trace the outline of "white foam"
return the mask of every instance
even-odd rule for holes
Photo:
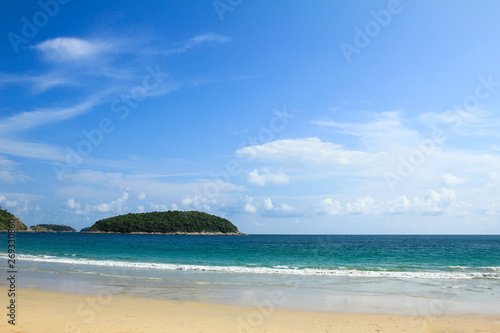
[[[500,267],[479,267],[480,269],[487,270],[491,271],[500,272]]]
[[[137,268],[167,270],[202,271],[237,273],[269,274],[319,276],[356,277],[365,277],[374,278],[381,277],[407,279],[456,279],[460,280],[477,278],[494,279],[500,279],[500,273],[497,273],[499,267],[488,267],[496,272],[472,272],[412,271],[364,271],[352,269],[313,269],[307,268],[303,269],[293,268],[244,267],[230,266],[214,266],[192,265],[171,264],[106,260],[77,259],[73,258],[66,258],[50,256],[17,255],[18,260],[22,260],[38,262],[59,263],[77,265],[101,266],[112,267]],[[1,253],[0,257],[7,259],[7,254]]]

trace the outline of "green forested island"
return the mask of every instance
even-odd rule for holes
[[[8,219],[15,219],[15,231],[26,232],[77,232],[74,228],[64,225],[48,224],[39,224],[35,226],[27,227],[21,220],[11,213],[4,209],[0,209],[0,231],[9,231],[9,224]]]
[[[45,231],[64,232],[76,232],[78,231],[69,226],[64,225],[50,224],[39,224],[36,226],[31,226],[30,229],[34,231]]]
[[[0,231],[5,231],[9,230],[9,224],[8,220],[10,219],[14,219],[15,221],[15,230],[18,231],[24,231],[28,230],[28,228],[25,224],[20,221],[20,219],[6,210],[0,208]]]
[[[243,233],[239,232],[236,226],[226,219],[202,212],[194,211],[167,211],[165,212],[131,213],[124,215],[117,216],[97,221],[90,229],[90,233],[150,233],[173,234],[208,234],[243,235]]]

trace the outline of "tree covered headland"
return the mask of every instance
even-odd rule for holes
[[[53,224],[38,224],[36,227],[38,227],[42,229],[42,230],[45,229],[49,231],[62,232],[76,232],[76,230],[70,226]],[[34,227],[30,227],[33,228],[35,228]]]
[[[105,232],[128,233],[136,232],[145,233],[239,233],[237,227],[228,220],[220,217],[205,213],[196,211],[168,211],[164,212],[132,213],[104,219],[98,221],[90,228],[90,232]]]
[[[15,221],[15,230],[27,230],[28,228],[27,226],[20,221],[17,217],[6,210],[0,208],[0,230],[9,230],[9,219],[14,219]]]

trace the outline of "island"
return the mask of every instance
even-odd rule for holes
[[[9,220],[14,220],[14,231],[17,232],[76,232],[76,230],[70,226],[53,224],[39,224],[35,226],[27,226],[17,217],[15,215],[0,207],[0,232],[6,232],[10,230]]]
[[[28,231],[29,228],[18,218],[14,215],[6,210],[0,208],[0,231],[6,231],[10,230],[9,219],[13,219],[15,221],[14,225],[15,227],[15,231]]]
[[[239,232],[236,226],[227,219],[206,213],[197,211],[167,211],[163,212],[130,213],[100,220],[93,224],[88,233],[112,233],[135,234],[159,234],[182,235],[246,235],[243,233]]]
[[[71,227],[66,225],[50,224],[37,224],[39,225],[29,227],[31,228],[29,229],[36,232],[76,232],[78,231]]]

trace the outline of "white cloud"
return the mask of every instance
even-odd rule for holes
[[[317,209],[316,208],[316,213],[322,215],[335,215],[340,213],[341,211],[341,207],[340,202],[336,200],[334,201],[330,198],[326,198],[320,202]]]
[[[40,198],[39,196],[20,193],[5,193],[5,196],[0,194],[0,203],[4,208],[8,208],[17,215],[18,214],[23,214],[30,211],[30,210],[35,211],[40,211],[40,207],[36,206],[32,208],[29,204],[31,199],[39,200]]]
[[[108,203],[102,203],[95,206],[94,206],[97,211],[102,212],[109,212],[113,211],[114,212],[121,212],[121,209],[124,204],[127,200],[129,196],[127,192],[124,192],[121,198],[119,198]]]
[[[24,157],[63,162],[65,161],[66,153],[64,149],[54,145],[36,142],[29,142],[16,140],[13,136],[18,133],[39,126],[53,122],[65,120],[87,112],[93,107],[99,103],[99,96],[92,96],[85,101],[67,108],[38,109],[38,110],[22,112],[2,120],[0,124],[0,153]]]
[[[255,213],[257,210],[257,208],[253,205],[250,203],[246,203],[243,208],[245,212],[250,213]]]
[[[62,149],[56,146],[48,144],[18,141],[0,138],[0,153],[23,157],[27,157],[52,161],[65,161],[65,151]]]
[[[380,113],[366,112],[363,118],[368,118],[372,120],[365,123],[340,123],[328,120],[314,121],[312,123],[317,125],[335,128],[346,134],[352,135],[358,137],[368,146],[380,150],[385,150],[390,146],[396,146],[404,144],[413,144],[420,136],[419,132],[405,127],[401,118],[401,112],[382,112]]]
[[[342,165],[361,164],[366,165],[377,159],[378,155],[372,155],[359,151],[355,151],[343,149],[343,146],[329,142],[323,142],[317,137],[302,139],[294,139],[278,140],[260,145],[247,146],[236,151],[238,157],[260,162],[272,162],[291,167],[297,167],[301,166],[308,169],[312,167]]]
[[[4,203],[5,206],[11,208],[13,208],[17,206],[18,205],[18,201],[16,200],[5,200]]]
[[[262,186],[266,185],[268,183],[273,183],[277,185],[284,185],[289,183],[289,176],[282,172],[276,173],[272,173],[266,168],[262,168],[261,173],[259,173],[259,170],[255,169],[248,174],[247,182],[255,185]]]
[[[199,210],[210,211],[212,210],[212,206],[217,204],[217,200],[215,199],[209,199],[204,196],[194,195],[196,196],[190,197],[186,197],[181,201],[181,205],[186,209],[194,209]]]
[[[110,46],[105,43],[99,42],[93,42],[82,39],[63,37],[57,37],[59,38],[50,39],[35,45],[34,48],[40,51],[49,61],[68,61],[83,60],[98,55],[98,54],[108,50]]]
[[[265,210],[272,210],[274,206],[271,199],[270,198],[266,198],[264,201],[264,205],[263,205]]]
[[[259,213],[263,216],[282,216],[290,214],[292,212],[297,211],[293,207],[285,203],[277,204],[273,203],[272,199],[268,197],[263,199],[246,196],[243,203],[240,202],[239,207],[242,207],[243,212],[251,214],[255,213]]]
[[[72,198],[67,201],[68,208],[75,210],[77,214],[87,214],[91,212],[109,213],[111,212],[118,213],[122,213],[124,207],[127,200],[129,196],[128,192],[124,191],[121,197],[110,202],[106,202],[92,205],[88,204],[82,205],[81,203],[77,202]]]
[[[379,201],[370,196],[359,198],[352,202],[342,204],[337,200],[327,198],[320,201],[315,211],[317,214],[324,215],[356,214],[375,215],[405,214],[414,215],[440,214],[447,213],[459,215],[463,213],[462,209],[470,206],[462,201],[458,201],[456,195],[455,191],[443,188],[439,193],[431,189],[422,197],[414,197],[410,199],[406,195],[400,196],[393,200]]]
[[[245,200],[246,202],[243,207],[243,211],[251,214],[257,212],[257,207],[253,204],[254,200],[254,198],[247,196],[246,195]]]
[[[36,94],[39,94],[58,86],[70,86],[79,84],[79,83],[62,76],[52,73],[44,75],[33,76],[25,75],[14,75],[7,73],[0,73],[0,84],[13,84],[21,86],[28,84],[31,85],[31,91]]]
[[[442,174],[441,177],[442,181],[445,186],[451,186],[460,185],[464,183],[465,181],[465,179],[458,177],[450,173],[445,173],[447,174]]]
[[[278,209],[279,210],[286,212],[290,212],[294,210],[294,208],[287,204],[281,204]]]
[[[228,192],[241,191],[245,188],[230,183],[226,183],[221,180],[216,182],[212,180],[199,180],[195,182],[179,183],[181,182],[169,182],[165,180],[177,176],[181,176],[192,175],[187,173],[165,174],[134,174],[111,172],[105,172],[90,170],[75,171],[71,176],[72,182],[88,186],[114,188],[130,188],[131,192],[141,193],[142,192],[147,193],[147,198],[158,201],[178,202],[182,198],[193,199],[193,193],[202,193],[207,188],[212,189],[211,185],[216,186],[219,191],[219,196],[224,197]],[[139,165],[133,161],[116,161],[114,160],[102,165],[111,168],[116,168],[117,164],[124,168],[136,169],[140,164],[145,163],[143,160]],[[66,192],[70,193],[74,190],[69,187]],[[67,195],[72,197],[72,194]]]
[[[33,128],[45,124],[68,119],[87,112],[93,107],[99,103],[99,97],[95,96],[91,96],[85,101],[69,107],[63,108],[35,109],[37,110],[22,112],[3,120],[0,125],[0,131],[4,133],[12,132],[16,132]]]
[[[10,160],[5,158],[2,156],[0,156],[0,181],[3,182],[10,183],[14,183],[18,181],[22,181],[23,182],[30,179],[29,177],[19,172],[19,171],[16,167],[16,163]]]
[[[377,207],[375,199],[370,196],[365,196],[367,197],[360,198],[355,201],[351,203],[346,203],[345,208],[348,213],[365,214],[369,214],[376,213],[377,211]]]
[[[446,130],[447,133],[454,134],[458,134],[461,136],[494,136],[498,137],[498,129],[500,126],[500,122],[495,115],[487,111],[479,109],[471,109],[467,110],[458,108],[457,109],[449,110],[441,113],[433,112],[424,113],[420,115],[420,120],[427,125],[434,127],[440,127]]]
[[[211,43],[227,43],[231,41],[230,38],[222,35],[211,33],[206,34],[198,35],[192,38],[188,41],[180,48],[172,49],[165,52],[167,55],[177,53],[184,53],[194,47],[202,44]]]
[[[67,204],[68,208],[73,209],[79,209],[81,208],[81,204],[76,202],[73,198],[69,199],[68,198]]]
[[[194,200],[192,199],[194,198],[187,197],[185,198],[181,201],[181,203],[182,205],[187,207],[191,205]]]
[[[167,211],[169,210],[167,206],[164,204],[162,204],[150,203],[151,210],[154,211]]]
[[[138,195],[138,199],[140,200],[144,200],[146,198],[146,194],[143,192],[142,192]]]
[[[137,207],[139,212],[142,213],[145,211],[144,205],[138,205]]]

